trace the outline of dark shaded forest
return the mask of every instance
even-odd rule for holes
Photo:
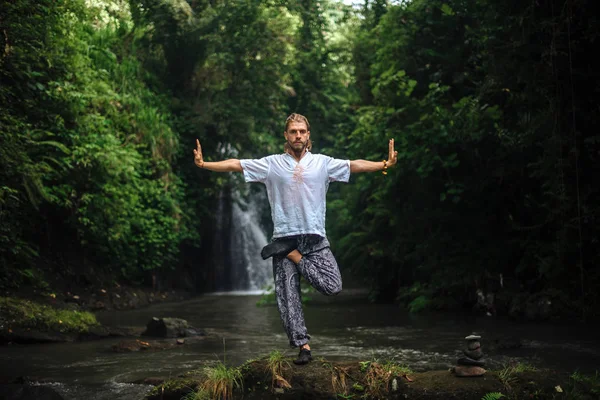
[[[485,312],[539,317],[558,316],[589,320],[599,316],[600,210],[600,135],[597,131],[599,70],[593,60],[598,38],[598,21],[590,0],[462,0],[364,1],[351,5],[329,0],[222,1],[218,0],[17,0],[0,2],[0,287],[7,289],[30,285],[47,290],[46,275],[84,286],[98,279],[150,286],[153,277],[186,276],[197,290],[209,290],[216,203],[222,188],[239,186],[239,177],[204,173],[193,165],[195,138],[201,139],[206,159],[255,158],[283,151],[284,118],[293,111],[306,115],[311,123],[313,151],[341,158],[385,159],[388,138],[395,138],[399,162],[388,174],[355,175],[349,185],[331,186],[328,207],[328,235],[344,273],[353,274],[371,290],[373,301],[397,301],[413,311],[479,306]]]

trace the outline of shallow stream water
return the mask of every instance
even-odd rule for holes
[[[116,354],[109,349],[124,338],[107,339],[74,343],[6,346],[0,348],[1,359],[0,372],[4,377],[33,377],[56,389],[67,400],[142,400],[150,386],[130,383],[148,377],[167,377],[221,361],[236,366],[249,359],[263,356],[276,349],[293,356],[297,353],[289,347],[275,306],[256,307],[260,296],[255,294],[229,293],[208,295],[183,302],[158,304],[138,310],[98,313],[97,317],[104,325],[141,328],[153,317],[176,317],[186,319],[190,325],[206,330],[207,336],[197,341],[162,351],[145,351]],[[315,356],[330,359],[391,360],[407,365],[415,371],[450,368],[461,355],[465,336],[474,333],[482,335],[482,348],[489,369],[497,369],[510,362],[526,362],[535,366],[552,368],[572,372],[576,370],[588,373],[600,369],[600,328],[540,323],[526,323],[493,317],[446,313],[442,314],[411,315],[394,305],[370,304],[362,293],[349,291],[331,298],[315,294],[311,303],[304,306],[307,325],[312,336],[311,345]],[[508,348],[517,343],[521,343],[519,348]]]

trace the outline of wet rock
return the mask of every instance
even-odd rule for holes
[[[206,336],[206,334],[203,330],[195,328],[189,328],[185,330],[185,336],[187,337],[202,336]]]
[[[170,338],[185,337],[187,332],[185,331],[189,328],[187,321],[179,318],[160,318],[154,317],[147,325],[146,330],[141,334],[144,336],[148,336],[166,338]]]
[[[180,338],[178,339],[176,339],[176,343],[182,345],[180,344],[185,344],[185,340]]]
[[[49,378],[42,377],[40,376],[36,376],[27,375],[23,376],[20,376],[9,382],[5,382],[8,383],[25,385],[29,385],[43,383],[49,383],[54,382]]]
[[[95,325],[97,326],[90,327],[86,333],[82,333],[78,336],[80,340],[94,339],[98,339],[110,337],[138,336],[140,333],[140,331],[133,328],[108,327],[100,325]]]
[[[65,302],[70,303],[77,303],[77,304],[81,303],[81,297],[78,295],[73,295],[69,293],[68,293],[64,300]]]
[[[95,301],[94,303],[90,305],[90,309],[93,310],[102,310],[106,309],[106,305],[101,301]]]
[[[160,385],[165,382],[168,378],[160,377],[147,377],[145,378],[133,381],[132,383],[137,384],[142,384],[156,386]]]
[[[102,338],[109,337],[111,334],[110,330],[106,327],[104,326],[98,325],[90,328],[89,328],[87,333],[82,335],[81,334],[82,338],[91,338],[89,339],[98,338]]]
[[[14,328],[9,331],[4,331],[0,332],[0,343],[17,343],[21,344],[42,343],[47,343],[70,342],[77,340],[77,334],[69,334],[58,332],[46,332],[25,328]]]
[[[470,335],[465,337],[465,340],[470,341],[477,341],[481,339],[481,336],[475,335]]]
[[[133,352],[143,350],[147,350],[151,348],[150,343],[138,340],[126,340],[118,343],[112,346],[111,348],[113,352],[121,353],[128,352]]]
[[[475,350],[480,349],[481,346],[479,341],[473,341],[469,343],[468,344],[467,346],[468,350]]]
[[[482,358],[483,354],[480,347],[477,348],[473,350],[463,350],[463,352],[465,355],[467,357],[471,359],[478,360],[481,358]]]
[[[471,366],[459,365],[454,367],[454,374],[458,377],[478,377],[483,375],[487,372],[484,368],[476,366]]]
[[[133,291],[129,292],[125,292],[123,296],[123,303],[126,308],[130,309],[134,309],[139,308],[142,304],[143,306],[143,302],[141,298],[136,292],[137,291]]]
[[[458,358],[457,363],[460,365],[474,366],[478,366],[482,367],[485,366],[485,361],[482,359],[478,360],[472,359],[468,357],[464,357],[459,359]]]
[[[39,400],[65,400],[62,396],[58,394],[55,390],[50,387],[44,386],[33,386],[18,384],[7,384],[5,385],[0,385],[0,399],[5,400],[30,400],[34,399]]]

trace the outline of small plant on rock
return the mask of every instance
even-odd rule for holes
[[[370,362],[366,371],[365,380],[366,378],[366,394],[373,398],[385,398],[390,389],[390,383],[392,378],[401,376],[407,378],[407,374],[413,372],[407,367],[398,365],[391,362],[387,362],[383,364],[376,362]],[[361,363],[361,371],[363,366]]]
[[[266,368],[270,373],[272,377],[271,386],[273,390],[275,387],[287,389],[285,388],[291,388],[290,383],[284,377],[286,370],[291,370],[289,361],[285,359],[284,354],[277,350],[270,353],[267,359],[267,364]]]
[[[239,368],[228,367],[224,364],[220,362],[214,367],[207,367],[203,370],[205,378],[200,385],[198,390],[195,393],[195,397],[185,400],[203,400],[206,398],[217,400],[228,400],[233,398],[233,391],[238,388],[241,389],[243,385],[242,375]]]
[[[322,366],[330,370],[331,376],[331,380],[333,392],[337,393],[337,397],[348,398],[352,397],[342,397],[345,396],[354,396],[348,394],[349,388],[348,384],[347,377],[355,381],[356,379],[349,374],[350,367],[335,366],[321,358]]]
[[[537,369],[531,365],[524,363],[518,363],[514,364],[510,364],[506,366],[498,372],[498,376],[500,380],[508,391],[513,386],[517,379],[516,374],[529,371],[534,371]]]
[[[593,375],[589,375],[583,374],[576,370],[570,377],[572,379],[574,388],[574,393],[577,393],[580,389],[584,389],[584,393],[586,391],[591,393],[597,396],[600,396],[600,374],[597,370]]]

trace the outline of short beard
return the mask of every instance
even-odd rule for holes
[[[290,142],[289,140],[287,141],[288,147],[296,156],[300,156],[306,151],[308,144],[308,140],[304,143],[302,148],[300,150],[296,150],[293,146],[293,143],[295,142]]]

